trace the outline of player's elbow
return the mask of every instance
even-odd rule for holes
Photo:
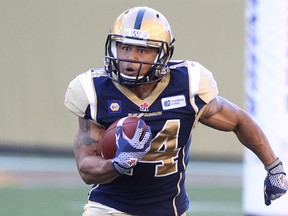
[[[97,177],[97,176],[90,173],[88,173],[84,171],[84,172],[80,170],[79,172],[82,179],[87,185],[98,184],[102,184],[107,182],[104,182],[100,179],[102,178]]]
[[[95,182],[93,180],[93,172],[92,174],[93,168],[90,166],[88,166],[86,160],[81,160],[83,161],[78,162],[77,166],[79,174],[82,179],[86,184],[91,185],[89,184],[94,184]]]
[[[116,177],[120,175],[117,174],[112,176],[107,177],[101,176],[95,177],[97,176],[94,176],[88,175],[84,173],[81,174],[80,172],[80,175],[82,179],[87,185],[98,184],[106,184],[110,182],[116,178]]]
[[[78,171],[80,175],[80,176],[85,183],[89,185],[94,183],[96,182],[93,182],[91,175],[87,172],[86,168],[82,166],[80,166],[78,167]]]
[[[95,183],[92,178],[88,175],[84,173],[81,173],[80,171],[80,175],[83,181],[88,185],[95,184]]]
[[[85,183],[89,185],[94,184],[105,184],[110,182],[119,176],[119,175],[114,169],[110,163],[112,162],[109,160],[107,160],[107,164],[106,165],[102,164],[102,166],[88,166],[84,164],[79,164],[78,169],[80,175],[82,179]]]

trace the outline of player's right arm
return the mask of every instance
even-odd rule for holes
[[[74,140],[74,153],[78,170],[80,175],[85,183],[90,184],[102,184],[110,182],[118,176],[118,174],[113,167],[111,160],[107,160],[101,157],[100,150],[99,141],[103,134],[104,130],[101,126],[97,125],[90,120],[86,119],[86,111],[88,106],[92,107],[96,107],[97,101],[95,89],[93,85],[92,77],[93,77],[92,71],[88,71],[82,74],[81,74],[71,81],[66,92],[65,97],[64,103],[67,108],[74,114],[78,116],[79,124],[79,128]],[[94,106],[89,106],[91,102]],[[96,71],[94,73],[100,72],[102,71]],[[92,113],[96,113],[95,109]]]
[[[112,161],[103,158],[100,153],[100,149],[99,142],[105,130],[102,127],[98,126],[90,121],[83,118],[79,117],[79,128],[74,140],[74,153],[78,170],[80,175],[85,183],[90,184],[104,184],[109,182],[116,178],[119,174],[115,170],[112,165]]]
[[[65,97],[64,104],[70,111],[78,116],[79,122],[79,128],[74,140],[74,153],[78,170],[81,177],[88,184],[102,184],[110,182],[118,176],[136,165],[136,164],[146,152],[149,148],[152,134],[149,127],[147,127],[146,136],[144,136],[143,140],[139,140],[141,137],[136,136],[133,142],[129,139],[121,137],[122,126],[118,131],[117,140],[116,138],[117,146],[122,147],[119,149],[117,148],[116,156],[111,160],[104,159],[101,155],[101,147],[99,142],[102,137],[105,130],[97,121],[97,94],[92,77],[95,76],[101,76],[102,72],[101,70],[97,71],[91,70],[80,75],[71,81],[66,92]],[[142,148],[135,148],[131,143],[137,142]],[[89,106],[90,110],[86,111]],[[134,163],[128,163],[132,161]]]

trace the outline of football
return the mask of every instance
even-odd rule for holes
[[[107,159],[111,159],[115,157],[117,147],[116,146],[116,139],[115,134],[118,121],[123,128],[123,131],[127,137],[131,139],[133,136],[136,130],[139,119],[140,118],[134,117],[125,117],[116,121],[109,126],[104,133],[104,134],[100,141],[101,151],[102,157],[103,157]],[[145,122],[144,125],[144,131],[146,127],[146,126]]]

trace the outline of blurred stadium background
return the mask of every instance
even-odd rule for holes
[[[77,126],[77,120],[63,105],[64,94],[69,83],[76,75],[94,67],[101,67],[103,63],[104,45],[108,31],[117,16],[124,10],[133,6],[146,5],[161,11],[169,21],[176,39],[174,59],[192,59],[200,62],[215,74],[221,95],[243,107],[244,101],[244,13],[245,0],[184,0],[180,1],[166,0],[149,1],[145,0],[99,1],[88,0],[84,1],[68,0],[46,0],[38,1],[34,0],[20,1],[0,0],[1,47],[0,51],[1,67],[0,92],[1,104],[0,109],[2,116],[0,124],[0,206],[0,215],[55,215],[80,215],[89,187],[82,183],[77,173],[72,155],[72,142]],[[223,215],[241,215],[242,154],[243,149],[233,134],[216,132],[199,124],[194,131],[194,140],[191,149],[191,164],[188,171],[188,181],[191,204],[189,215]]]

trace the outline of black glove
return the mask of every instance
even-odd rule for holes
[[[288,189],[288,183],[286,178],[286,174],[284,171],[283,165],[279,158],[278,157],[276,161],[270,165],[265,167],[266,171],[267,171],[267,175],[264,181],[264,195],[265,203],[267,206],[271,204],[271,201],[276,199],[280,197],[285,194]]]

